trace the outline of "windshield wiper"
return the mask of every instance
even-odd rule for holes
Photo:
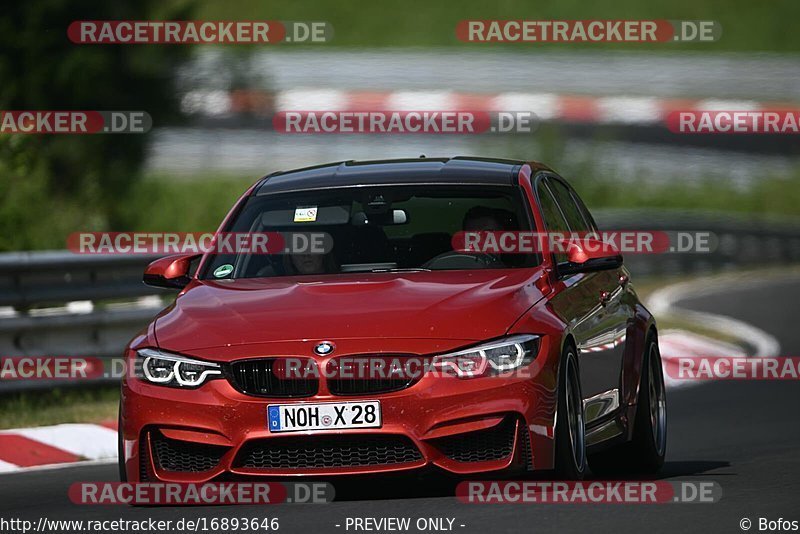
[[[431,269],[418,267],[420,268],[379,268],[370,270],[370,272],[375,273],[392,273],[415,272],[431,272]]]

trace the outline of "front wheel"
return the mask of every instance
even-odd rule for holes
[[[558,401],[556,424],[555,475],[558,479],[573,480],[580,480],[584,478],[587,464],[584,415],[583,404],[577,360],[573,348],[568,346],[565,350],[561,363],[562,367],[559,378]]]

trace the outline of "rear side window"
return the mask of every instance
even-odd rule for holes
[[[553,179],[548,179],[548,184],[554,195],[569,225],[570,230],[574,232],[587,232],[591,230],[590,224],[584,217],[579,206],[568,188],[561,181]]]
[[[548,190],[543,179],[537,186],[537,192],[542,210],[542,214],[546,225],[549,232],[569,232],[569,227],[562,213],[549,190]]]
[[[549,233],[567,233],[570,231],[567,223],[552,194],[547,187],[544,180],[540,180],[537,188],[537,192],[545,224]],[[567,257],[565,253],[554,253],[554,262],[561,263],[567,261]]]
[[[593,217],[589,211],[586,207],[581,198],[573,191],[572,196],[578,207],[591,232],[598,233],[598,228],[595,221]]]

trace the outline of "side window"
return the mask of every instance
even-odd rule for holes
[[[545,184],[545,180],[540,180],[537,188],[537,192],[547,232],[552,233],[556,232],[561,233],[569,233],[569,227],[563,215],[551,193]],[[556,263],[567,262],[566,253],[554,253]]]
[[[573,191],[572,196],[576,203],[582,215],[588,226],[592,232],[598,233],[598,228],[594,219],[580,197]]]
[[[590,224],[584,217],[578,204],[577,204],[570,191],[561,181],[553,179],[548,179],[547,182],[555,197],[569,225],[571,231],[576,232],[587,232],[591,230]]]
[[[543,218],[549,232],[569,232],[569,227],[562,213],[549,190],[545,185],[545,181],[540,181],[537,188],[537,192],[542,210]]]

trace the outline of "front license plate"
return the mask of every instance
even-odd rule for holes
[[[380,401],[361,402],[278,405],[268,405],[268,427],[271,432],[286,432],[316,430],[325,430],[382,427]]]

